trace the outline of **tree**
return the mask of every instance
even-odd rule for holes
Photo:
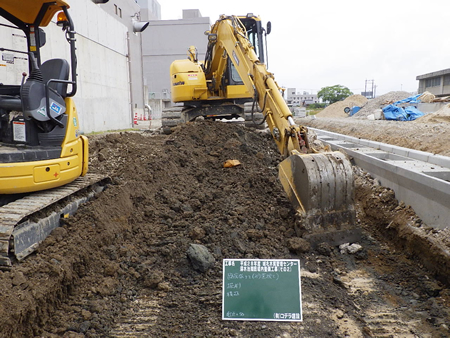
[[[318,92],[317,96],[322,99],[322,100],[330,103],[331,104],[344,99],[354,94],[347,88],[347,87],[339,85],[336,85],[332,86],[324,87]]]

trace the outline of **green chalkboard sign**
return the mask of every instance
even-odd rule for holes
[[[248,320],[271,321],[302,321],[301,300],[300,265],[300,260],[284,260],[272,259],[268,260],[258,259],[223,259],[223,287],[222,320]]]

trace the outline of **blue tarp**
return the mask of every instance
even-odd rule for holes
[[[422,102],[418,99],[421,95],[422,94],[417,94],[417,95],[406,98],[402,100],[400,100],[394,103],[394,105],[396,105],[404,103],[409,103],[413,104]]]
[[[383,113],[385,117],[386,120],[409,121],[415,120],[416,119],[424,115],[424,113],[420,112],[418,109],[413,106],[411,106],[404,108],[393,105],[395,104],[391,104],[389,105],[384,107],[383,109]]]
[[[350,112],[350,115],[348,116],[352,116],[358,112],[358,111],[362,108],[358,106],[354,106],[354,108],[353,106]]]
[[[407,121],[411,121],[416,119],[424,115],[424,113],[420,112],[417,108],[413,106],[409,106],[405,108],[397,106],[404,103],[414,104],[421,102],[418,100],[419,94],[396,102],[392,104],[386,106],[382,109],[386,120]]]

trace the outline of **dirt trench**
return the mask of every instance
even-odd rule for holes
[[[367,174],[355,168],[358,226],[363,229],[362,250],[353,255],[325,243],[314,250],[295,247],[295,215],[277,179],[277,165],[281,159],[270,136],[231,123],[212,123],[204,121],[180,126],[170,135],[147,132],[117,133],[91,137],[90,171],[109,174],[113,182],[105,192],[83,206],[75,216],[68,219],[39,248],[37,252],[9,271],[0,272],[0,332],[2,337],[354,337],[448,337],[450,289],[438,277],[439,273],[428,267],[413,253],[405,249],[405,240],[399,241],[392,230],[413,224],[423,237],[436,235],[408,207],[398,202],[391,190],[381,187]],[[299,258],[301,262],[303,315],[302,323],[221,321],[222,258]],[[205,273],[194,271],[185,253],[191,243],[204,244],[215,257],[216,265]],[[222,168],[227,159],[237,159],[243,164],[230,168]]]

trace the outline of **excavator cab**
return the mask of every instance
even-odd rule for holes
[[[75,32],[73,22],[69,14],[69,5],[63,0],[50,1],[42,0],[0,0],[0,15],[3,19],[0,24],[4,38],[0,44],[2,56],[0,76],[0,194],[11,194],[24,193],[54,188],[71,182],[87,172],[88,146],[87,138],[79,134],[78,115],[72,98],[77,92]],[[57,25],[61,27],[68,43],[69,58],[55,58],[42,62],[41,49],[45,46],[46,36],[42,27],[46,27],[57,13]]]
[[[247,79],[241,77],[238,70],[240,57],[236,54],[233,54],[233,59],[228,55],[221,60],[218,59],[216,42],[215,37],[219,33],[213,30],[206,33],[209,41],[204,63],[202,67],[205,74],[210,97],[215,97],[220,98],[238,104],[242,104],[246,102],[250,102],[254,99],[249,92],[247,88],[248,83],[246,84]],[[259,17],[250,13],[245,16],[240,16],[236,17],[242,30],[253,49],[260,63],[266,64],[268,58],[265,47],[266,43],[266,35],[270,32],[270,28],[266,30],[263,26]],[[225,39],[218,42],[223,45],[230,43],[231,39]],[[174,102],[178,102],[176,95],[173,98]],[[217,78],[222,80],[218,83]],[[267,27],[271,27],[270,22]],[[221,74],[217,75],[218,70]]]
[[[255,54],[257,55],[260,62],[267,64],[267,59],[266,50],[265,46],[267,43],[265,39],[266,35],[270,34],[271,28],[271,24],[269,21],[267,24],[267,29],[263,28],[262,22],[259,18],[251,13],[250,13],[245,16],[238,17],[240,21],[244,27],[247,34],[248,39],[254,48]]]
[[[267,44],[266,39],[266,35],[270,33],[271,27],[270,21],[268,24],[268,30],[264,29],[261,20],[257,17],[250,13],[246,16],[239,17],[239,19],[246,31],[248,39],[251,43],[254,48],[255,53],[258,57],[261,63],[266,63],[267,58],[268,60],[267,50],[264,46]],[[230,88],[226,88],[228,92],[235,91],[230,89],[234,86],[244,85],[244,83],[239,74],[239,73],[230,58],[228,58],[226,71],[223,77],[223,87],[231,86]],[[250,102],[251,98],[246,101]]]

